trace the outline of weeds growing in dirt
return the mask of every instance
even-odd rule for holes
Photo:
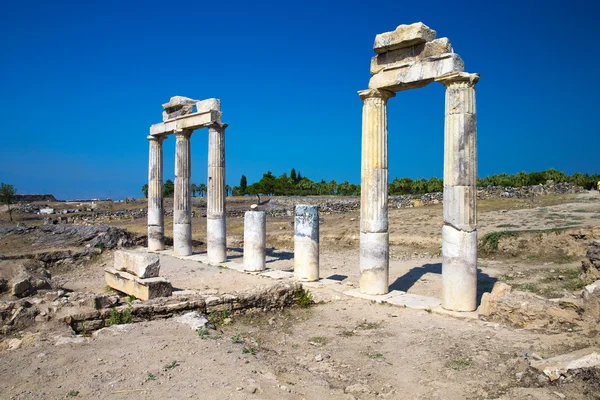
[[[215,339],[215,341],[218,337],[219,336],[212,335],[210,334],[208,329],[204,326],[202,326],[197,329],[197,333],[200,338],[204,340],[209,339]]]
[[[244,354],[250,354],[255,355],[256,353],[256,349],[252,347],[247,348],[249,347],[244,346],[241,351],[243,355]]]
[[[208,317],[209,321],[218,326],[218,325],[222,325],[224,323],[225,319],[229,318],[229,312],[226,310],[222,310],[220,311],[214,311],[210,313]]]
[[[236,329],[236,333],[235,335],[231,337],[231,342],[235,344],[243,342],[240,334]]]
[[[67,394],[68,397],[77,397],[79,395],[79,391],[69,391]]]
[[[176,360],[174,360],[170,363],[165,365],[164,368],[166,370],[172,369],[176,367],[178,365]]]
[[[454,360],[450,360],[445,363],[445,367],[453,370],[458,371],[462,370],[468,367],[472,364],[469,360],[463,359],[456,359]]]
[[[517,232],[511,231],[492,231],[488,233],[481,239],[480,250],[485,253],[492,253],[498,250],[499,240],[504,237],[516,237],[518,236]]]
[[[154,381],[158,378],[156,376],[149,372],[147,374],[147,380],[150,381]]]
[[[130,309],[120,311],[115,308],[112,308],[109,317],[107,321],[107,325],[110,326],[114,325],[127,324],[132,322],[132,310]]]
[[[310,291],[302,288],[303,289],[300,289],[296,290],[295,295],[296,301],[299,306],[304,308],[308,308],[309,307],[314,303],[312,293],[311,295]]]
[[[384,355],[381,353],[371,353],[367,354],[368,357],[373,359],[377,359],[384,358]]]
[[[313,337],[308,340],[309,343],[312,344],[320,346],[324,345],[328,343],[328,339],[326,337],[316,336],[317,337]]]

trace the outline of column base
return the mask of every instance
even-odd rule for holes
[[[182,256],[187,256],[192,254],[192,233],[191,224],[173,224],[173,244],[174,254]]]
[[[160,251],[165,249],[164,240],[164,230],[163,226],[159,226],[149,225],[148,228],[148,251]]]
[[[359,283],[360,291],[365,294],[376,295],[381,295],[389,292],[389,236],[387,232],[383,233],[360,232],[360,279]]]
[[[294,243],[294,278],[299,281],[310,282],[319,280],[319,243],[308,236],[295,236]]]
[[[266,266],[266,213],[263,211],[248,211],[245,213],[244,228],[244,243],[243,254],[244,270],[251,272],[263,271]]]
[[[226,262],[227,257],[226,250],[227,252],[226,243],[226,223],[225,219],[213,219],[207,218],[207,255],[209,264],[214,265],[221,263]]]
[[[469,232],[460,231],[449,225],[445,225],[442,230],[442,307],[449,310],[458,311],[474,311],[477,307],[477,231]]]

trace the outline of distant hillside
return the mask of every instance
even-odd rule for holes
[[[38,201],[53,202],[57,201],[55,197],[53,195],[49,194],[17,194],[14,199],[16,202],[20,202],[29,203]]]

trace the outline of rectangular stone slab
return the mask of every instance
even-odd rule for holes
[[[434,81],[434,79],[443,75],[453,72],[464,72],[464,63],[458,54],[452,53],[447,53],[441,55],[429,57],[419,61],[402,63],[391,69],[386,69],[372,76],[369,82],[369,89],[384,89],[392,91],[399,91],[422,87]]]
[[[436,32],[421,22],[408,25],[399,25],[394,31],[377,34],[374,43],[374,51],[379,54],[393,50],[408,47],[417,44],[434,40],[436,36]]]
[[[207,127],[212,124],[220,121],[221,116],[219,111],[212,110],[208,111],[186,115],[164,122],[152,125],[150,128],[150,135],[167,135],[172,134],[176,131],[188,129],[189,130],[193,130],[205,127]]]
[[[117,250],[114,254],[114,267],[116,270],[128,272],[140,278],[151,278],[159,276],[160,268],[160,261],[158,255],[154,254],[150,254],[144,251],[132,250]]]
[[[172,295],[172,286],[169,281],[162,277],[142,279],[123,271],[118,271],[113,268],[105,268],[105,278],[107,285],[119,291],[135,297],[142,300],[147,300],[162,297],[167,297]]]
[[[371,76],[385,69],[390,69],[399,66],[404,63],[418,61],[433,56],[449,53],[453,53],[453,48],[448,38],[440,38],[430,42],[422,43],[404,48],[394,50],[380,54],[376,56],[372,57],[370,70]]]

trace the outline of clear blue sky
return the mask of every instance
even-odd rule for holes
[[[456,51],[465,61],[466,71],[482,74],[477,88],[479,176],[556,168],[568,172],[600,172],[599,83],[597,78],[600,5],[593,1],[409,1],[278,1],[269,2],[59,1],[4,1],[0,6],[1,97],[0,181],[14,184],[19,193],[52,193],[61,198],[141,196],[140,187],[147,181],[148,126],[161,121],[162,104],[175,94],[199,99],[220,97],[227,129],[227,183],[236,186],[244,173],[252,183],[269,169],[277,176],[293,167],[314,180],[360,181],[361,103],[356,91],[367,88],[373,40],[377,33],[393,30],[398,24],[422,21],[437,31],[439,37],[449,37]],[[389,178],[443,176],[444,86],[433,84],[423,89],[403,92],[389,102]],[[206,182],[207,132],[201,129],[192,136],[192,182]],[[165,141],[165,179],[174,177],[174,138]]]

